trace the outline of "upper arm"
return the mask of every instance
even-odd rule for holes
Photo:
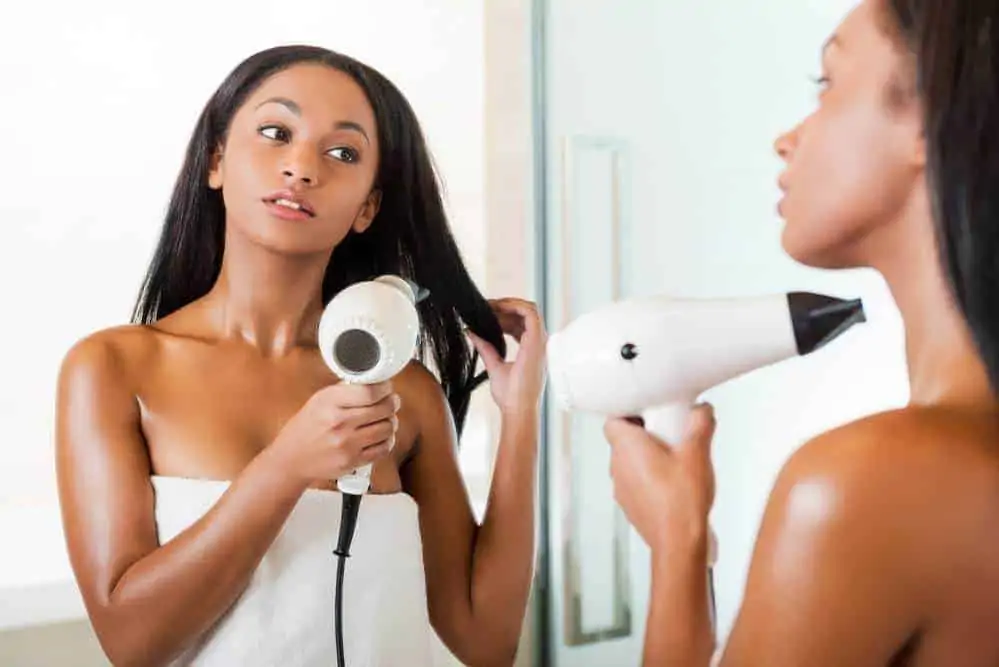
[[[116,583],[127,567],[157,547],[149,462],[141,432],[139,409],[134,392],[127,380],[125,358],[109,334],[98,334],[79,342],[68,352],[61,366],[58,381],[56,413],[56,467],[61,510],[70,561],[91,617],[110,601]]]
[[[919,474],[893,458],[889,448],[878,446],[897,435],[878,421],[850,426],[816,439],[797,452],[781,472],[767,505],[749,570],[743,602],[723,654],[722,667],[765,664],[818,667],[841,665],[883,667],[917,629],[926,608],[924,572],[928,572],[928,553],[915,548],[920,541],[911,486],[916,480],[906,473]]]
[[[455,429],[449,406],[437,381],[425,368],[414,363],[406,371],[406,384],[401,388],[404,409],[418,425],[416,452],[403,468],[403,485],[418,504],[427,583],[428,607],[432,624],[445,641],[458,636],[462,619],[467,618],[470,607],[470,582],[474,542],[477,528],[459,466]]]

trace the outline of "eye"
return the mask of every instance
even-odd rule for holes
[[[327,154],[340,161],[350,163],[356,162],[359,158],[357,151],[347,147],[337,147],[327,152]]]
[[[275,141],[279,141],[283,142],[288,140],[290,136],[290,132],[284,127],[277,125],[266,125],[258,128],[258,133],[267,138]]]

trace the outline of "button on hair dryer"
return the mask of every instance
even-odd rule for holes
[[[354,384],[375,384],[389,380],[401,371],[415,355],[419,338],[419,319],[416,304],[426,296],[426,291],[397,276],[384,275],[369,281],[360,282],[343,289],[328,303],[321,316],[318,332],[318,344],[323,360],[342,381]],[[335,632],[338,666],[345,666],[342,619],[342,594],[345,564],[356,526],[361,499],[369,488],[372,464],[367,464],[337,479],[337,487],[342,493],[341,519],[337,546],[334,552],[338,559],[335,599]]]
[[[549,378],[554,398],[561,408],[618,417],[642,417],[646,430],[672,444],[678,444],[695,401],[706,390],[748,372],[792,357],[811,353],[866,319],[861,299],[845,300],[819,294],[797,292],[759,297],[702,300],[661,297],[636,298],[615,303],[581,316],[548,339]],[[712,533],[709,566],[716,561],[716,542]]]

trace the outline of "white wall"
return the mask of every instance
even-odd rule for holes
[[[0,21],[0,81],[4,81],[0,124],[5,130],[0,167],[0,297],[4,324],[0,340],[0,524],[24,523],[25,510],[45,518],[41,537],[30,543],[23,534],[4,533],[4,545],[31,545],[0,563],[0,585],[21,579],[19,567],[32,568],[35,560],[50,563],[52,572],[25,571],[25,578],[44,581],[66,574],[62,546],[57,521],[52,454],[54,387],[59,361],[72,342],[97,329],[126,322],[160,228],[167,200],[198,112],[231,68],[254,51],[280,43],[307,42],[348,53],[381,70],[401,88],[416,109],[445,180],[454,229],[474,277],[485,284],[488,237],[485,232],[484,2],[467,0],[306,0],[292,4],[254,0],[215,2],[187,0],[156,4],[108,0],[63,3],[19,3],[17,20]],[[473,405],[462,449],[462,461],[474,500],[481,505],[486,491],[492,451],[487,401]],[[0,616],[13,613],[0,602]]]

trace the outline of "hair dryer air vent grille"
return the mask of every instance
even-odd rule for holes
[[[359,374],[367,372],[374,368],[378,363],[381,357],[380,347],[376,338],[370,333],[361,329],[348,329],[338,336],[334,344],[333,353],[339,365],[349,372]]]

